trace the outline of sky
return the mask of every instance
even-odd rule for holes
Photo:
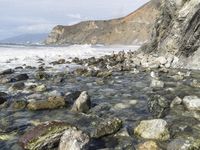
[[[71,25],[79,22],[85,20],[100,20],[116,18],[124,16],[130,13],[138,8],[145,3],[150,0],[0,0],[0,40],[6,38],[29,33],[46,33],[50,32],[53,27],[59,24],[64,25]]]

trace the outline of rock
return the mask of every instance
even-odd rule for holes
[[[91,106],[91,103],[90,98],[87,92],[85,91],[83,91],[74,103],[72,109],[70,109],[74,112],[81,112],[85,113],[88,112]]]
[[[12,109],[17,110],[25,109],[27,104],[27,102],[23,100],[17,100],[13,101],[13,103],[11,105]]]
[[[3,103],[7,102],[7,99],[3,97],[0,97],[0,105],[5,104]]]
[[[150,87],[157,88],[163,88],[164,86],[164,82],[161,81],[156,79],[152,79]]]
[[[177,138],[171,141],[167,146],[167,150],[199,150],[200,148],[200,139],[191,137],[187,137],[185,138]]]
[[[49,97],[49,99],[47,100],[33,101],[33,100],[28,103],[27,108],[30,110],[40,110],[51,109],[55,109],[60,108],[65,106],[65,101],[63,97]]]
[[[161,65],[165,65],[167,63],[167,59],[163,56],[161,56],[155,59],[157,60],[154,61],[158,61]]]
[[[9,90],[14,91],[18,90],[22,90],[26,87],[25,86],[24,82],[17,82],[19,83],[14,83],[9,89]]]
[[[6,70],[2,71],[1,70],[0,75],[5,75],[14,73],[14,70],[12,69],[8,69]]]
[[[200,109],[200,98],[196,96],[185,96],[183,99],[183,103],[188,110],[197,111],[199,111]]]
[[[47,89],[46,85],[42,84],[43,85],[39,85],[34,88],[35,91],[38,92],[43,92],[47,90]]]
[[[163,97],[159,95],[153,95],[148,99],[148,103],[147,101],[149,111],[153,116],[154,117],[159,118],[163,117],[168,113],[170,105],[170,102],[168,101]]]
[[[74,72],[75,75],[80,76],[81,76],[87,73],[89,71],[85,68],[77,68]]]
[[[20,145],[25,149],[34,150],[41,150],[54,148],[58,146],[59,142],[61,137],[65,131],[72,128],[72,126],[67,123],[66,123],[59,121],[53,121],[51,122],[46,122],[41,124],[26,132],[19,140]]]
[[[196,79],[192,80],[192,82],[190,84],[191,86],[196,88],[200,88],[200,82],[197,80]]]
[[[89,110],[89,114],[90,113],[98,115],[100,112],[100,114],[105,111],[105,112],[109,111],[112,107],[112,105],[110,103],[104,102],[102,103],[101,103],[98,105],[97,105]]]
[[[160,150],[157,144],[155,143],[157,142],[151,141],[147,141],[143,143],[138,145],[137,150]]]
[[[182,103],[182,99],[179,97],[177,97],[171,102],[170,107],[171,108],[172,108],[177,105],[180,105]]]
[[[43,71],[40,71],[35,74],[35,78],[38,80],[47,80],[49,78],[49,74],[47,74],[47,73]]]
[[[167,122],[165,120],[161,119],[154,119],[152,120],[145,120],[141,121],[139,125],[134,129],[134,134],[141,137],[145,139],[152,139],[156,140],[165,141],[169,139],[170,137],[169,130],[168,132],[167,126]]]
[[[18,75],[17,75],[11,78],[10,81],[11,82],[15,82],[19,81],[28,80],[29,78],[30,77],[26,74],[20,74]]]
[[[58,150],[82,150],[86,149],[90,140],[89,136],[85,133],[82,132],[82,131],[75,128],[70,128],[66,130],[65,130],[64,134],[62,136],[60,141],[59,148]]]
[[[108,135],[113,134],[119,130],[122,126],[122,120],[121,120],[118,118],[108,118],[104,120],[95,126],[94,130],[90,133],[90,136],[93,138],[98,138]]]
[[[99,72],[97,75],[97,77],[104,78],[108,78],[106,77],[112,76],[112,72],[110,71],[107,71],[103,72]]]
[[[70,91],[72,92],[67,92],[65,95],[65,100],[70,103],[73,104],[75,100],[79,97],[82,92],[80,91]]]

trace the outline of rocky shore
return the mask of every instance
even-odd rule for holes
[[[106,55],[99,58],[92,57],[85,59],[73,58],[70,62],[64,58],[51,62],[51,66],[46,66],[43,59],[38,58],[39,66],[37,67],[23,65],[18,67],[5,70],[0,73],[0,149],[10,149],[19,150],[23,149],[36,150],[50,149],[69,150],[93,150],[97,149],[108,150],[200,150],[200,93],[199,44],[199,16],[200,5],[198,0],[177,1],[173,0],[162,0],[161,14],[156,23],[152,40],[138,51],[134,52],[120,52],[116,54]],[[69,63],[77,66],[72,69],[67,69]],[[56,69],[59,65],[66,66],[62,71]]]
[[[47,67],[40,58],[41,63],[40,67],[22,66],[12,69],[5,70],[0,73],[1,77],[0,109],[1,113],[0,128],[0,137],[1,149],[28,149],[32,150],[45,149],[68,149],[72,150],[85,149],[124,149],[153,150],[200,149],[200,143],[199,129],[200,123],[199,105],[200,97],[200,71],[196,70],[176,69],[172,67],[178,62],[176,56],[166,57],[162,57],[158,55],[144,55],[146,54],[131,51],[126,53],[122,51],[116,54],[108,55],[98,58],[91,58],[85,59],[73,58],[71,62],[62,59],[52,62],[52,67]],[[78,64],[79,67],[69,71],[54,71],[57,66],[70,64]]]

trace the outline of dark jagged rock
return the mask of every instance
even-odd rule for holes
[[[6,69],[8,70],[1,71],[0,74],[1,75],[11,74],[15,72],[14,71],[13,69]]]
[[[26,74],[21,74],[17,75],[11,78],[10,81],[10,82],[14,82],[21,81],[29,79],[29,76]]]
[[[151,114],[152,112],[153,117],[157,118],[161,118],[165,116],[168,112],[170,107],[170,102],[168,101],[163,97],[159,95],[154,95],[150,96],[150,97],[148,101],[148,108],[150,112]]]

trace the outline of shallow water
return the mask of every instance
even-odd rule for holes
[[[112,109],[102,113],[102,117],[111,116],[116,116],[122,119],[125,126],[131,129],[141,120],[153,118],[152,117],[147,108],[147,102],[149,94],[153,92],[150,86],[151,77],[150,76],[150,72],[141,72],[138,75],[130,72],[114,72],[112,76],[108,78],[102,78],[78,76],[74,76],[69,73],[65,75],[65,81],[60,84],[53,82],[54,76],[49,80],[39,82],[41,83],[45,83],[49,90],[45,93],[40,93],[45,97],[51,91],[56,90],[63,93],[70,91],[80,90],[81,91],[87,91],[91,97],[92,105],[94,106],[106,102],[112,104]],[[1,126],[0,134],[11,135],[7,140],[0,140],[0,149],[20,149],[17,143],[18,137],[31,127],[33,126],[33,122],[41,122],[55,120],[62,120],[76,125],[85,130],[89,130],[90,123],[92,122],[92,118],[84,115],[71,113],[67,108],[52,110],[36,111],[34,112],[26,110],[21,111],[13,110],[10,108],[5,108],[0,110],[0,128]],[[162,93],[162,95],[171,98],[177,96],[182,97],[188,95],[193,95],[200,96],[200,92],[199,88],[194,88],[187,84],[190,79],[191,81],[191,77],[187,77],[183,80],[179,81],[175,81],[166,73],[161,74],[161,79],[167,83],[164,89],[158,89],[153,93]],[[182,112],[178,110],[174,112],[172,111],[164,118],[173,125],[181,122],[176,120],[187,120],[190,115],[182,114]],[[108,137],[100,140],[94,141],[95,145],[91,146],[91,149],[95,149],[114,146],[109,141],[114,142],[112,137]],[[18,93],[9,92],[11,104],[14,100],[26,99],[31,93],[24,93],[22,91]],[[28,70],[24,69],[17,72],[15,74],[27,72],[31,78],[26,82],[38,82],[33,79],[33,70]],[[3,85],[1,83],[0,88],[2,92],[8,92],[9,84]],[[200,80],[199,75],[199,71],[192,73],[193,78]],[[200,122],[195,119],[193,119],[194,124],[190,123],[193,126],[200,123]],[[130,103],[130,100],[137,100],[136,104]],[[165,91],[170,88],[174,90],[170,93]],[[133,142],[137,143],[138,142],[133,135]],[[123,105],[123,107],[119,107],[119,103]],[[51,68],[47,71],[51,72]],[[52,74],[56,74],[54,71]],[[101,81],[99,85],[99,80]]]

